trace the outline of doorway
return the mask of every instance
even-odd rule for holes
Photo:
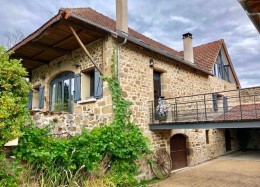
[[[170,153],[172,161],[172,169],[174,170],[179,169],[185,167],[187,167],[187,153],[186,140],[186,136],[182,134],[176,134],[170,138]]]
[[[231,151],[231,141],[230,130],[225,130],[225,138],[226,152]]]

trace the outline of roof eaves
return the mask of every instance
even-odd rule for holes
[[[252,10],[248,7],[247,2],[247,0],[238,0],[238,1],[242,7],[245,11],[247,15],[254,25],[260,34],[260,25],[258,21],[257,22],[257,17],[260,18],[260,14],[259,13],[255,13],[251,11]]]
[[[53,24],[58,21],[62,18],[62,11],[59,11],[58,14],[57,14],[54,16],[48,21],[38,29],[31,34],[15,45],[11,48],[10,47],[9,51],[13,50],[12,51],[18,50],[17,49],[26,44],[30,41],[34,39],[42,33],[47,28]]]
[[[86,19],[82,18],[81,17],[76,15],[72,13],[71,13],[70,17],[75,18],[73,19],[78,19],[78,20],[91,25],[99,28],[116,36],[118,35],[117,33],[105,27],[95,23]]]
[[[194,65],[187,61],[177,56],[172,55],[164,50],[159,50],[153,47],[152,47],[145,42],[139,39],[134,37],[135,36],[128,35],[119,31],[115,32],[109,29],[98,24],[85,19],[78,16],[72,13],[71,14],[70,16],[75,19],[77,19],[85,23],[87,23],[99,28],[112,34],[112,35],[117,37],[118,36],[122,38],[126,38],[133,43],[148,49],[152,51],[160,54],[172,59],[180,62],[186,65],[202,72],[208,75],[214,75],[209,72],[204,70],[204,69],[197,67],[199,66]]]

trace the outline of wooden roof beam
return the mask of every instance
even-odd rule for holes
[[[52,47],[56,47],[61,45],[73,39],[74,37],[74,35],[70,35],[72,36],[69,36],[63,40],[58,42],[59,43],[57,43],[53,45],[52,46]],[[84,32],[84,30],[82,30],[75,33],[80,34]]]
[[[33,42],[28,44],[34,47],[39,48],[45,51],[50,50],[63,53],[71,53],[71,51],[69,50],[56,47],[51,46],[38,42]]]
[[[85,52],[91,61],[92,63],[97,69],[102,76],[103,74],[103,73],[100,68],[95,62],[93,58],[85,46],[82,42],[79,37],[76,33],[76,32],[71,25],[70,28],[72,32],[79,44]]]
[[[47,61],[40,60],[28,57],[23,56],[19,56],[20,59],[22,59],[22,61],[27,61],[39,63],[44,64],[49,64],[49,62]],[[18,57],[13,57],[16,58]]]

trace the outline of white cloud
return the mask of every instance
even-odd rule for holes
[[[171,15],[170,18],[171,20],[175,21],[189,24],[193,24],[193,21],[187,18],[180,16],[175,16]]]
[[[193,42],[194,46],[220,39],[224,39],[240,80],[243,86],[254,85],[260,85],[260,77],[258,76],[260,67],[260,41],[259,34],[242,8],[237,1],[232,0],[218,1],[199,0],[193,1],[189,1],[189,7],[181,0],[176,0],[172,1],[166,0],[143,0],[141,1],[135,0],[128,1],[129,15],[129,25],[138,31],[148,36],[177,50],[182,50],[182,41],[181,37],[184,32],[192,32],[193,36]],[[48,12],[36,4],[29,0],[0,0],[5,2],[0,5],[0,15],[1,21],[0,33],[5,31],[22,30],[25,35],[29,35],[47,21],[52,16]],[[106,3],[102,0],[57,0],[53,1],[39,0],[34,0],[48,10],[57,13],[60,7],[90,7],[112,18],[115,18],[115,0],[106,0]],[[249,77],[247,72],[253,72],[253,74]]]

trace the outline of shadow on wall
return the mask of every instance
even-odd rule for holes
[[[239,149],[242,151],[260,151],[260,129],[238,129],[238,135],[237,133],[238,139]]]

